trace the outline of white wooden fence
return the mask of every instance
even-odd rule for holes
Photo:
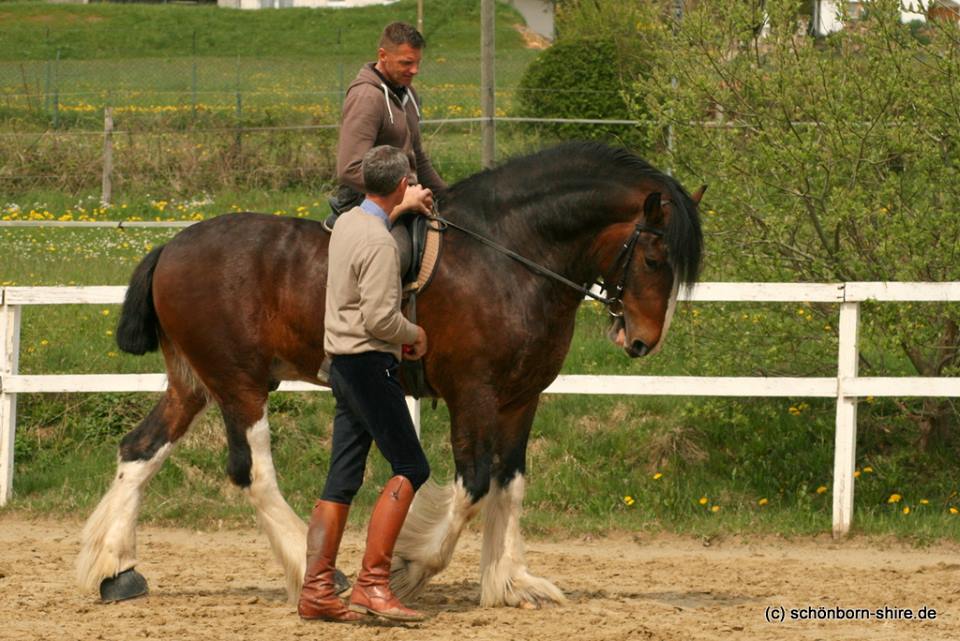
[[[853,511],[857,399],[868,396],[929,397],[960,397],[960,378],[886,377],[859,377],[857,369],[860,302],[869,300],[899,302],[917,301],[938,302],[960,302],[960,282],[932,283],[890,283],[853,282],[836,284],[762,283],[701,283],[691,292],[681,292],[681,300],[701,302],[809,302],[839,304],[839,342],[837,375],[833,377],[699,377],[677,376],[559,376],[545,393],[584,394],[758,397],[832,397],[837,399],[833,499],[833,536],[841,536],[849,532]],[[17,393],[84,392],[161,392],[167,387],[165,374],[37,375],[18,375],[21,308],[25,305],[81,304],[121,304],[125,287],[11,287],[0,289],[0,466],[0,505],[6,504],[12,494],[13,460]],[[300,382],[283,382],[280,391],[314,391],[326,389]]]

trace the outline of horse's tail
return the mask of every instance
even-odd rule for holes
[[[139,264],[133,272],[124,300],[116,335],[116,340],[120,349],[129,353],[140,355],[157,350],[159,343],[159,323],[152,297],[152,279],[163,245],[152,250]]]

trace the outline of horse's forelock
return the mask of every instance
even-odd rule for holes
[[[676,277],[682,284],[691,285],[698,279],[702,263],[703,245],[703,238],[696,204],[687,192],[674,179],[669,179],[670,206],[671,212],[664,237],[669,251],[670,262]]]

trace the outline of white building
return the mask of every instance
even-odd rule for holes
[[[217,0],[218,7],[245,9],[297,8],[303,7],[312,8],[350,8],[367,6],[392,4],[398,0]]]
[[[814,0],[813,9],[813,30],[816,35],[823,36],[838,31],[843,28],[843,23],[840,7],[845,7],[848,15],[853,18],[859,17],[867,7],[867,3],[861,1],[823,0]],[[901,0],[901,21],[907,23],[915,21],[926,21],[928,13],[939,15],[944,15],[951,12],[960,16],[960,0]]]

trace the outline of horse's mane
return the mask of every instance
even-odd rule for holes
[[[683,187],[673,178],[658,170],[628,150],[593,142],[568,142],[529,155],[512,158],[496,167],[473,175],[451,186],[440,198],[440,209],[448,209],[464,223],[472,223],[475,229],[506,238],[516,238],[525,227],[534,229],[548,239],[561,239],[613,221],[615,199],[645,183],[655,182],[666,200],[671,201],[671,214],[665,237],[673,269],[680,281],[689,284],[696,282],[702,259],[702,233],[695,203]]]

